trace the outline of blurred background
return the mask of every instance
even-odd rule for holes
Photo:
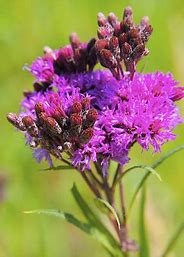
[[[121,19],[124,6],[132,5],[135,19],[138,23],[142,16],[148,15],[154,31],[148,45],[151,54],[141,63],[139,68],[145,65],[144,72],[159,70],[166,72],[171,71],[174,75],[175,79],[184,84],[184,53],[183,49],[184,41],[184,5],[183,0],[164,0],[160,1],[152,0],[127,1],[94,0],[90,1],[82,0],[28,0],[0,0],[0,81],[1,85],[0,104],[0,257],[83,257],[90,256],[97,257],[106,256],[105,252],[98,243],[74,227],[56,218],[24,214],[23,211],[41,208],[52,208],[74,213],[77,217],[82,217],[71,195],[70,190],[75,180],[84,197],[93,203],[93,198],[78,174],[71,170],[55,171],[41,171],[47,167],[47,163],[37,164],[32,157],[31,151],[25,144],[23,136],[15,130],[6,120],[6,114],[11,111],[18,112],[23,89],[32,89],[33,77],[21,68],[24,64],[29,63],[38,56],[42,54],[42,48],[47,45],[54,49],[64,45],[68,42],[68,35],[75,30],[82,40],[86,41],[95,35],[97,27],[96,20],[96,14],[100,11],[107,14],[113,10]],[[160,183],[154,176],[150,176],[148,184],[148,192],[146,210],[146,219],[148,227],[150,246],[152,250],[152,256],[157,257],[172,233],[183,220],[184,214],[184,166],[184,152],[179,152],[157,169],[163,179]],[[160,156],[159,153],[153,156],[151,150],[143,154],[138,146],[131,153],[132,160],[129,165],[144,163],[150,164]],[[127,202],[129,202],[135,187],[143,175],[143,172],[138,170],[127,176],[125,182]],[[130,234],[135,240],[139,240],[137,229],[138,215],[137,208],[139,204],[138,198],[131,216]],[[169,143],[163,147],[163,153],[179,145],[184,143],[184,126],[180,125],[176,130],[178,136],[176,141]],[[170,256],[184,257],[184,238],[181,237]],[[184,116],[184,102],[179,105]]]

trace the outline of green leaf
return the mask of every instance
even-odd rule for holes
[[[158,173],[153,167],[149,166],[145,166],[144,169],[156,176],[158,179],[158,180],[162,181],[161,177]]]
[[[55,170],[53,171],[62,170],[73,170],[74,168],[68,165],[58,165],[60,166],[45,168],[47,169],[42,169],[42,171],[50,171]]]
[[[156,168],[170,157],[176,153],[184,149],[184,145],[180,145],[182,146],[177,147],[174,149],[170,151],[165,154],[155,162],[151,165],[152,170],[153,169],[157,169]],[[137,196],[140,190],[151,173],[152,173],[151,170],[148,170],[146,174],[143,177],[139,183],[134,193],[130,204],[129,211],[130,211]],[[148,165],[147,167],[149,167]]]
[[[182,150],[184,150],[184,145],[180,145],[182,146],[177,147],[170,151],[169,151],[161,157],[155,162],[151,165],[153,169],[154,167],[154,169],[156,168],[166,160],[173,155],[178,152]]]
[[[184,223],[182,223],[178,229],[176,231],[169,241],[166,248],[165,249],[162,255],[160,256],[163,257],[167,257],[168,255],[175,245],[177,241],[182,233],[183,231],[184,233]]]
[[[68,213],[62,212],[59,210],[39,209],[37,210],[26,211],[23,213],[30,214],[40,214],[57,217],[63,219],[79,228],[83,231],[90,235],[102,244],[105,249],[114,257],[119,257],[123,256],[123,252],[121,252],[120,248],[118,248],[116,244],[113,244],[111,245],[105,234],[100,231],[95,227],[93,225],[84,223],[79,220],[73,216],[74,215]]]
[[[106,201],[102,199],[98,198],[96,198],[95,201],[96,205],[100,210],[102,212],[108,215],[109,213],[113,213],[112,214],[114,217],[117,223],[119,230],[120,228],[120,222],[117,214],[114,208]]]
[[[161,177],[160,176],[154,168],[150,166],[143,164],[141,165],[136,165],[129,168],[122,173],[118,178],[115,183],[115,185],[119,183],[124,176],[131,171],[135,169],[142,169],[150,172],[154,175],[161,181],[162,181]]]
[[[89,234],[91,234],[91,226],[82,222],[76,218],[71,214],[63,212],[59,211],[61,210],[45,209],[39,209],[37,210],[26,211],[23,213],[30,214],[42,214],[50,216],[53,216],[64,219],[65,220],[79,228],[85,232]]]
[[[86,202],[81,195],[78,190],[75,184],[74,185],[71,191],[77,203],[83,214],[86,218],[88,220],[89,224],[93,226],[94,230],[93,231],[93,236],[103,245],[106,250],[114,256],[123,256],[123,252],[121,251],[119,243],[117,242],[109,231],[103,224],[96,214],[94,213]]]
[[[146,192],[145,185],[142,189],[142,193],[140,205],[140,218],[139,225],[140,241],[140,247],[139,256],[142,257],[148,257],[150,256],[148,243],[146,230],[145,223],[145,208],[146,196]]]

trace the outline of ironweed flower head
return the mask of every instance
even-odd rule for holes
[[[45,152],[54,156],[59,159],[62,159],[62,152],[66,152],[71,155],[73,152],[91,139],[93,135],[93,126],[98,117],[98,113],[95,108],[90,108],[90,98],[81,96],[78,92],[73,91],[72,97],[68,95],[64,98],[58,93],[49,91],[42,95],[35,98],[32,106],[30,105],[28,109],[20,114],[19,117],[15,114],[12,113],[8,114],[8,120],[17,128],[24,132],[27,138],[27,142],[32,148],[36,148],[40,147],[45,150]],[[38,157],[39,159],[38,151],[36,151]]]
[[[118,21],[117,17],[111,12],[107,18],[102,14],[98,14],[98,39],[92,39],[87,43],[82,43],[74,32],[70,37],[70,45],[52,51],[49,47],[44,48],[44,55],[38,58],[27,68],[36,79],[33,85],[33,91],[24,93],[24,98],[21,105],[22,109],[19,115],[12,113],[8,114],[8,121],[25,134],[27,142],[34,150],[34,155],[38,161],[44,158],[52,165],[51,155],[62,161],[62,152],[66,152],[71,159],[73,165],[83,170],[90,168],[91,161],[96,162],[101,165],[104,175],[107,171],[111,159],[122,165],[128,162],[130,149],[137,143],[147,151],[152,144],[154,152],[160,151],[161,145],[176,138],[172,131],[182,120],[174,101],[184,98],[184,88],[179,86],[170,73],[164,74],[160,72],[145,74],[136,73],[136,65],[143,56],[147,55],[148,50],[144,47],[152,32],[152,28],[149,24],[147,16],[142,19],[140,25],[136,25],[133,20],[131,7],[126,7],[122,21]],[[92,70],[98,61],[110,70]],[[122,61],[127,70],[123,70]]]

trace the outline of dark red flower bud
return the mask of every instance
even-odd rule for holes
[[[80,47],[81,43],[79,38],[77,34],[78,33],[73,32],[73,34],[72,32],[69,38],[73,51],[74,50]]]
[[[70,117],[70,122],[72,127],[79,126],[83,125],[82,124],[82,116],[78,113],[73,113]]]
[[[146,26],[142,31],[141,34],[141,38],[144,44],[145,43],[148,41],[148,40],[153,31],[153,29],[151,25]]]
[[[35,122],[31,116],[26,116],[22,118],[22,121],[24,125],[25,126],[28,133],[33,137],[37,137],[38,135],[38,128]]]
[[[97,15],[97,21],[99,26],[104,26],[108,24],[108,22],[103,13],[99,12]]]
[[[126,42],[127,42],[128,39],[126,33],[122,33],[119,37],[118,40],[119,38],[119,43],[120,47]]]
[[[177,101],[183,98],[184,98],[184,87],[176,87],[174,91],[174,93],[172,97],[171,98],[172,101]]]
[[[107,18],[109,22],[113,27],[116,26],[119,21],[118,20],[117,16],[113,13],[112,12],[110,13],[109,14]]]
[[[22,120],[14,113],[9,113],[7,116],[7,120],[14,126],[19,129],[23,131],[27,130],[26,129],[23,123],[22,124]]]
[[[62,129],[61,128],[55,119],[51,117],[49,117],[45,120],[45,124],[46,126],[50,131],[51,132],[55,135],[59,135],[58,134],[60,135],[62,133]]]
[[[98,34],[99,39],[103,39],[110,38],[113,34],[113,30],[111,26],[109,25],[110,26],[100,27],[99,28],[97,32],[97,36]]]
[[[116,68],[118,64],[116,59],[110,51],[106,49],[102,49],[99,54],[99,58],[101,65],[102,65],[107,68],[112,69]]]
[[[98,114],[97,110],[93,108],[94,109],[90,109],[87,114],[86,116],[86,120],[85,123],[86,127],[88,127],[93,126],[96,120],[97,120]]]
[[[93,38],[88,42],[87,47],[87,51],[86,56],[87,54],[86,59],[88,60],[86,60],[89,67],[89,71],[92,71],[97,62],[97,56],[95,46],[96,40],[97,39]]]
[[[105,39],[100,39],[96,41],[95,46],[97,52],[99,52],[103,49],[107,49],[108,47],[108,41]]]
[[[66,46],[62,48],[59,50],[59,57],[62,62],[63,58],[65,61],[71,61],[69,60],[73,59],[73,51],[71,47],[70,46]]]
[[[119,42],[117,37],[113,36],[113,38],[112,36],[109,42],[109,48],[113,54],[115,58],[119,58],[118,59],[120,58],[120,53]]]
[[[117,49],[115,48],[119,47],[119,42],[117,37],[113,36],[110,40],[109,42],[109,46],[110,50]]]
[[[133,25],[133,23],[131,19],[130,18],[126,18],[128,19],[124,20],[120,23],[121,31],[121,32],[126,33],[128,33]]]
[[[147,16],[145,16],[141,19],[140,26],[142,29],[148,26],[149,24],[149,17]]]
[[[80,137],[80,142],[83,144],[87,143],[92,137],[93,135],[93,129],[92,128],[88,128],[84,130],[83,131]]]
[[[71,109],[71,113],[80,113],[82,110],[82,106],[81,102],[77,101],[76,101],[72,104]]]
[[[83,98],[81,102],[82,106],[82,107],[84,110],[88,110],[90,108],[90,104],[91,100],[89,97],[84,97],[86,98]]]
[[[65,113],[60,107],[56,107],[54,110],[54,111],[51,112],[51,116],[58,122],[60,122],[58,123],[62,122],[63,119],[67,117]]]
[[[129,6],[124,9],[123,18],[124,19],[133,15],[132,10],[133,9]],[[133,17],[132,16],[132,18],[133,18]]]
[[[47,113],[43,112],[41,112],[38,117],[38,122],[42,125],[44,125],[46,122],[46,120],[48,117]]]
[[[145,49],[145,45],[143,44],[141,44],[137,46],[136,47],[132,53],[132,58],[136,61],[137,61],[141,58],[144,53]]]
[[[35,111],[37,116],[39,116],[40,113],[45,111],[44,106],[41,102],[39,102],[35,104]]]
[[[90,40],[87,45],[87,52],[89,53],[91,50],[95,45],[96,40],[97,39],[94,38],[90,39]]]
[[[132,50],[131,46],[126,42],[125,42],[122,47],[123,54],[126,56],[131,54]]]
[[[129,38],[133,39],[138,37],[139,36],[138,32],[139,33],[137,29],[135,28],[133,28],[129,31],[128,36],[129,34]]]

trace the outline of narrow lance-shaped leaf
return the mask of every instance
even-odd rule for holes
[[[95,201],[96,205],[100,210],[101,211],[104,213],[108,215],[110,212],[113,215],[117,223],[119,230],[120,228],[120,222],[117,214],[114,208],[106,201],[102,199],[98,198],[96,198]]]
[[[85,232],[89,234],[91,234],[91,226],[88,224],[82,222],[76,218],[71,214],[63,212],[59,211],[61,210],[47,209],[38,209],[36,210],[26,211],[23,213],[30,214],[41,214],[51,216],[57,217],[65,220],[79,228]]]
[[[36,210],[26,211],[23,213],[30,214],[40,214],[57,217],[63,219],[79,228],[84,232],[90,235],[100,242],[110,255],[114,257],[119,257],[123,256],[123,254],[120,249],[116,248],[116,245],[111,245],[105,235],[93,226],[93,225],[82,222],[76,218],[71,214],[63,212],[59,211],[61,210],[43,209],[40,209]]]
[[[142,189],[142,192],[140,206],[140,212],[139,229],[140,243],[140,247],[139,256],[142,257],[148,257],[150,256],[148,242],[146,230],[145,221],[145,209],[146,195],[146,191],[145,184]]]
[[[140,169],[148,171],[154,175],[161,181],[162,181],[161,177],[157,172],[152,166],[148,166],[148,165],[143,164],[141,165],[136,165],[129,168],[122,173],[118,178],[115,183],[115,185],[119,183],[124,176],[131,171],[135,169]]]
[[[58,165],[60,166],[45,168],[47,169],[43,169],[43,171],[51,171],[66,170],[71,170],[75,169],[71,166],[67,165]]]
[[[123,252],[121,251],[120,246],[109,231],[103,224],[98,217],[91,209],[87,203],[85,201],[77,189],[76,185],[74,184],[72,191],[73,196],[82,212],[90,224],[94,226],[94,237],[104,246],[106,250],[114,256],[124,256]]]

